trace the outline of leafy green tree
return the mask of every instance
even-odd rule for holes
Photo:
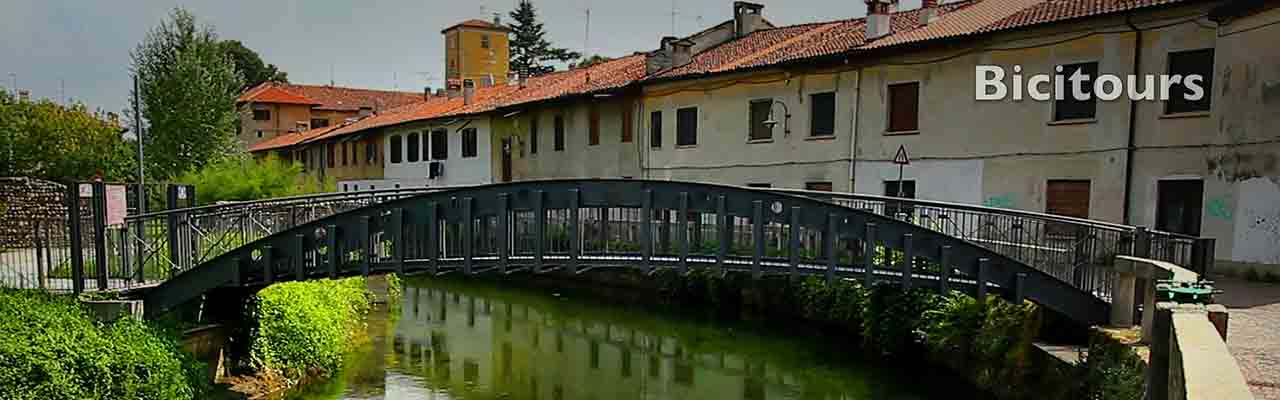
[[[584,68],[599,64],[613,60],[613,58],[596,54],[584,58],[576,64],[576,68]]]
[[[511,18],[515,21],[511,26],[514,37],[510,43],[510,70],[517,72],[524,76],[530,76],[543,74],[554,71],[554,66],[544,64],[550,62],[570,62],[581,57],[581,54],[562,48],[554,48],[546,38],[542,23],[538,22],[536,9],[530,0],[521,0],[516,9],[510,12]]]
[[[197,171],[184,174],[180,177],[179,181],[196,185],[199,204],[210,204],[221,201],[245,201],[324,192],[330,185],[322,184],[303,175],[301,163],[283,161],[273,155],[257,159],[245,155],[224,158]]]
[[[287,73],[279,70],[276,65],[265,63],[257,52],[246,47],[239,40],[224,40],[220,44],[224,52],[233,62],[235,69],[244,81],[242,91],[256,86],[264,82],[277,82],[288,83]]]
[[[111,115],[91,112],[82,104],[61,105],[48,100],[30,101],[19,101],[0,91],[0,161],[0,176],[25,176],[58,181],[90,178],[99,175],[109,180],[125,180],[131,177],[134,162],[129,142],[122,138],[123,127]]]
[[[171,178],[201,168],[235,151],[234,133],[238,118],[235,102],[243,83],[237,74],[233,63],[224,51],[216,34],[209,26],[198,23],[195,16],[186,10],[179,8],[173,11],[168,19],[152,30],[132,53],[132,69],[139,82],[140,108],[148,126],[143,139],[146,152],[147,176],[159,179]]]

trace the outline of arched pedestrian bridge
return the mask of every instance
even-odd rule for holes
[[[709,184],[638,180],[552,180],[386,193],[353,203],[329,203],[319,212],[315,201],[235,204],[162,216],[169,220],[169,253],[173,276],[145,293],[147,313],[157,315],[217,289],[261,287],[276,282],[387,273],[498,274],[578,273],[599,268],[627,268],[647,272],[668,268],[683,271],[698,269],[754,275],[810,275],[867,282],[889,281],[906,286],[964,290],[978,297],[994,291],[1012,299],[1027,298],[1085,325],[1107,320],[1109,272],[1094,259],[1109,259],[1136,246],[1158,248],[1142,236],[1085,220],[1033,218],[977,207],[930,208],[945,204],[818,192],[763,190]],[[160,217],[143,215],[129,222],[141,226]],[[267,234],[245,244],[257,231]]]

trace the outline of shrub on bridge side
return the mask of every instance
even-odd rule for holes
[[[251,367],[259,371],[276,371],[293,380],[308,376],[329,376],[341,367],[344,356],[352,343],[349,339],[361,330],[362,316],[368,312],[371,302],[364,278],[347,278],[349,279],[278,283],[260,291],[251,307],[251,318],[258,323],[252,334],[250,356]]]
[[[196,195],[199,204],[210,204],[220,201],[242,201],[327,192],[334,188],[334,183],[330,181],[322,183],[307,178],[303,173],[301,163],[282,160],[274,156],[257,159],[247,156],[232,156],[205,167],[199,171],[183,175],[178,181],[193,184],[197,187]]]
[[[199,397],[205,390],[203,365],[182,350],[175,334],[130,318],[123,318],[111,324],[101,324],[94,321],[83,307],[69,297],[57,296],[38,291],[0,289],[0,399],[191,399]]]

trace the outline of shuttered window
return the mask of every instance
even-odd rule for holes
[[[1168,74],[1173,75],[1181,75],[1185,81],[1186,77],[1190,75],[1198,75],[1202,78],[1198,83],[1202,89],[1202,97],[1198,100],[1188,100],[1184,97],[1191,92],[1186,85],[1180,83],[1170,87],[1169,97],[1165,104],[1165,114],[1192,112],[1209,111],[1211,107],[1213,70],[1214,62],[1214,48],[1205,49],[1170,53],[1168,57]]]
[[[677,110],[677,146],[693,146],[697,144],[698,114],[698,109],[695,107],[683,108]]]
[[[554,151],[563,151],[565,148],[565,124],[563,116],[557,115],[554,119]]]
[[[476,128],[467,128],[462,131],[462,158],[472,158],[478,156],[478,141]]]
[[[402,144],[402,137],[399,135],[392,135],[390,138],[390,162],[393,164],[398,164],[402,162],[403,149]]]
[[[539,133],[539,129],[538,125],[539,121],[538,117],[535,115],[531,117],[530,124],[530,136],[529,140],[530,144],[530,154],[538,154]]]
[[[773,102],[772,99],[752,100],[749,105],[749,124],[750,128],[749,135],[749,140],[765,140],[772,139],[772,131],[771,127],[765,125],[765,121],[769,119],[770,108]]]
[[[1092,95],[1093,83],[1098,74],[1098,63],[1094,62],[1063,65],[1062,75],[1065,81],[1063,99],[1054,101],[1054,121],[1085,119],[1093,119],[1096,115],[1096,98]],[[1078,71],[1088,77],[1080,83],[1082,92],[1087,95],[1087,100],[1077,100],[1074,95],[1073,83],[1067,79],[1074,75]]]
[[[431,132],[430,138],[431,142],[431,158],[434,160],[444,160],[448,158],[449,150],[447,140],[447,135],[448,131],[445,129],[438,129]]]
[[[651,115],[649,127],[650,132],[651,148],[662,148],[662,133],[663,119],[661,111],[652,111]]]
[[[633,141],[633,112],[629,104],[623,103],[623,110],[621,120],[622,131],[621,132],[621,142],[625,143],[629,143]]]
[[[835,134],[835,92],[828,92],[826,93],[818,93],[810,95],[811,118],[810,127],[810,136],[816,137],[831,136]]]
[[[419,147],[420,143],[420,134],[417,132],[412,132],[407,137],[407,162],[418,162],[422,153]]]
[[[889,103],[889,118],[887,131],[893,133],[913,132],[919,130],[919,82],[914,82],[888,85]]]
[[[600,144],[600,119],[599,108],[595,104],[591,104],[589,112],[589,145],[593,146]]]
[[[1089,218],[1089,205],[1091,185],[1089,180],[1048,180],[1046,187],[1046,206],[1045,213],[1080,218]],[[1046,233],[1054,235],[1073,235],[1077,233],[1075,225],[1051,223],[1046,226]]]

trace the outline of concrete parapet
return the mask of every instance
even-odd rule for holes
[[[1148,380],[1148,398],[1154,400],[1237,400],[1253,399],[1242,373],[1229,351],[1217,326],[1210,318],[1211,313],[1226,312],[1219,307],[1161,302],[1156,306],[1151,359]]]

